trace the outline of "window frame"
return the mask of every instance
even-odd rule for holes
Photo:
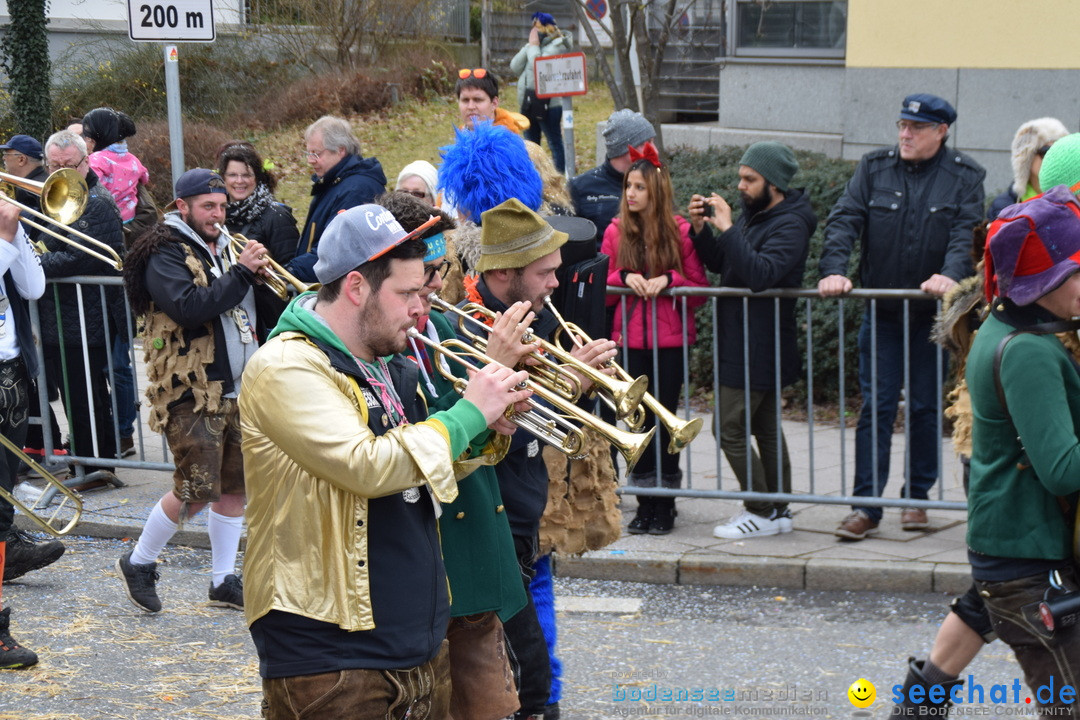
[[[753,58],[842,60],[846,59],[846,49],[847,31],[846,22],[848,15],[845,11],[844,48],[822,48],[800,47],[796,48],[743,46],[739,45],[738,9],[740,5],[747,5],[760,2],[760,0],[729,0],[727,4],[727,42],[729,58]],[[820,2],[824,0],[772,0],[776,2],[800,3],[809,2]],[[845,7],[850,8],[850,0],[845,0]]]

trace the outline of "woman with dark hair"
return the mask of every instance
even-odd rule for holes
[[[688,347],[695,342],[694,308],[705,302],[703,297],[687,298],[687,321],[684,329],[682,301],[677,298],[658,296],[666,288],[680,286],[703,287],[709,283],[689,235],[690,223],[675,213],[670,176],[651,142],[646,142],[641,155],[631,148],[632,164],[626,172],[619,216],[605,230],[601,251],[612,259],[607,285],[629,288],[634,294],[626,298],[625,310],[616,306],[611,338],[628,350],[626,368],[632,376],[648,375],[650,391],[664,407],[674,412],[677,408],[684,361],[684,331]],[[675,489],[681,486],[680,455],[662,454],[659,469],[652,448],[644,453],[627,479],[634,487]],[[631,533],[668,534],[674,526],[674,498],[639,495],[637,513],[627,529]],[[668,447],[671,439],[663,426],[658,434],[662,449]],[[608,295],[608,306],[618,304],[624,296]],[[645,430],[655,425],[655,417],[648,412]],[[660,358],[654,369],[654,350]]]
[[[251,240],[257,240],[268,248],[273,259],[284,266],[294,257],[299,237],[297,224],[290,207],[276,200],[273,194],[276,187],[276,179],[265,167],[262,159],[249,142],[236,142],[225,145],[218,153],[218,171],[224,180],[229,199],[226,217],[226,226],[230,233],[242,235]]]
[[[293,258],[298,244],[299,234],[296,221],[289,206],[277,201],[273,194],[277,181],[266,168],[262,159],[250,143],[235,141],[222,146],[218,153],[218,172],[224,180],[229,200],[227,205],[225,224],[229,232],[263,244],[277,263],[284,266]],[[263,285],[257,285],[255,295],[258,324],[256,329],[260,337],[264,337],[275,326],[286,304]]]

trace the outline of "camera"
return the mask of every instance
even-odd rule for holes
[[[702,210],[703,208],[703,217],[709,218],[714,216],[714,207],[707,200],[703,202]]]
[[[1080,619],[1080,591],[1074,591],[1052,598],[1043,599],[1038,605],[1039,616],[1047,630],[1052,633],[1057,629],[1062,629],[1074,626]]]

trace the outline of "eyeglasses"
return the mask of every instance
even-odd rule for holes
[[[48,163],[46,167],[52,173],[63,169],[76,170],[87,160],[85,156],[76,163],[77,164],[72,165]]]
[[[409,190],[402,188],[397,190],[397,192],[408,194],[419,199],[427,201],[428,197],[427,193],[421,190]]]
[[[324,153],[330,152],[326,149],[318,151],[305,151],[304,157],[311,160],[319,160]]]
[[[424,267],[425,275],[424,285],[429,286],[437,273],[444,280],[451,266],[450,260],[445,259],[437,265]]]
[[[914,133],[920,133],[938,126],[940,123],[926,122],[916,122],[905,120],[898,120],[896,123],[896,127],[901,131],[908,130]]]
[[[1047,144],[1042,146],[1036,150],[1036,154],[1040,157],[1044,157],[1052,146],[1052,142],[1051,144]]]
[[[458,75],[460,79],[465,79],[471,77],[478,79],[484,79],[488,74],[486,68],[477,68],[473,69],[463,68],[458,70]]]
[[[228,173],[224,175],[225,179],[229,181],[252,180],[255,176],[251,173]]]

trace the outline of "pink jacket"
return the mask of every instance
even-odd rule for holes
[[[626,301],[626,313],[629,329],[627,342],[630,349],[652,348],[652,303],[656,304],[657,327],[656,332],[659,347],[680,347],[683,341],[682,298],[661,296],[651,301],[645,301],[637,295],[624,296],[608,294],[607,305],[618,305],[621,299]],[[690,224],[682,216],[674,216],[679,230],[683,272],[671,271],[672,280],[669,287],[708,287],[708,282],[704,268],[689,237]],[[601,251],[611,258],[611,269],[607,282],[608,286],[627,287],[621,276],[624,268],[617,266],[618,249],[621,238],[620,220],[616,217],[607,228],[604,234]],[[706,301],[704,297],[687,298],[687,341],[689,346],[695,342],[697,332],[692,311]],[[622,309],[617,307],[615,311],[612,339],[622,343]]]
[[[148,171],[134,154],[127,152],[120,153],[113,150],[114,145],[110,147],[90,154],[89,163],[102,184],[110,191],[116,202],[124,222],[134,219],[138,198],[138,184],[147,184],[149,180]]]

